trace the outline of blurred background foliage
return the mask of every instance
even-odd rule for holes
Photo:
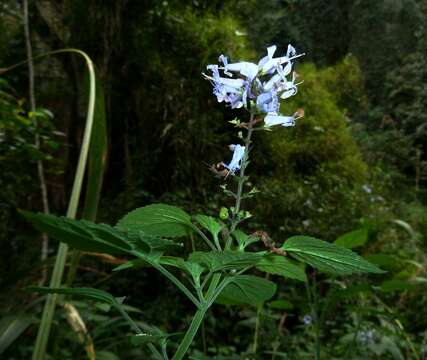
[[[194,213],[203,211],[217,216],[220,207],[230,205],[219,189],[220,182],[208,171],[208,165],[230,158],[226,145],[238,141],[228,121],[241,114],[218,104],[201,73],[223,53],[233,60],[260,58],[271,43],[283,51],[289,42],[306,55],[295,68],[303,81],[298,95],[282,105],[282,112],[290,114],[302,107],[306,112],[295,128],[256,133],[249,178],[262,192],[246,204],[254,216],[248,230],[266,230],[279,243],[289,235],[303,233],[331,241],[355,229],[368,229],[361,254],[376,256],[376,262],[389,270],[385,284],[377,283],[369,293],[356,292],[333,303],[332,316],[326,317],[323,341],[326,358],[420,359],[427,354],[426,238],[427,232],[426,188],[427,90],[427,2],[423,0],[244,0],[226,1],[30,0],[30,22],[34,54],[66,47],[82,48],[93,59],[104,87],[109,135],[108,161],[98,219],[111,224],[130,209],[156,201],[179,205]],[[71,185],[84,124],[86,102],[82,67],[78,58],[62,56],[36,62],[36,95],[40,110],[29,112],[26,67],[0,75],[0,268],[0,312],[36,311],[40,305],[17,289],[38,281],[41,267],[50,267],[52,259],[40,264],[40,239],[17,214],[17,208],[42,209],[36,176],[36,160],[44,159],[52,213],[63,214]],[[152,270],[110,276],[111,264],[85,256],[78,271],[77,283],[101,287],[127,297],[129,303],[144,310],[142,318],[167,330],[184,328],[188,306],[174,289]],[[259,348],[263,351],[276,352],[275,358],[309,359],[313,329],[301,320],[309,311],[304,289],[294,283],[280,280],[279,304],[264,308]],[[250,349],[257,310],[246,308],[215,308],[206,322],[207,353],[227,357]],[[133,348],[119,336],[124,323],[100,305],[77,303],[93,336],[99,359],[131,359],[143,355],[143,350]],[[0,69],[26,58],[20,1],[3,0],[0,5]],[[74,359],[86,356],[71,330],[62,329],[55,323],[58,332],[50,347],[53,359]],[[24,337],[6,350],[6,359],[29,358],[36,327],[29,326]],[[320,276],[319,293],[328,300],[334,289],[342,290],[367,279],[333,279]],[[41,151],[33,146],[36,131],[43,138]],[[34,116],[42,126],[34,128]],[[361,330],[370,335],[360,339]],[[346,352],[353,347],[352,358]]]

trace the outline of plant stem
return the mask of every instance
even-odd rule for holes
[[[234,211],[232,215],[232,219],[228,238],[226,244],[225,249],[228,250],[231,245],[232,238],[231,234],[236,230],[236,228],[240,221],[240,217],[239,214],[241,205],[243,189],[244,184],[246,180],[245,175],[245,171],[248,164],[249,154],[249,147],[251,143],[251,139],[253,131],[253,124],[254,116],[251,112],[249,121],[247,134],[245,140],[245,150],[240,171],[236,196]]]
[[[253,353],[256,354],[257,350],[259,333],[260,323],[260,319],[263,307],[262,303],[261,305],[258,306],[257,311],[256,319],[254,336],[253,343]]]
[[[218,243],[216,248],[215,246],[209,239],[197,226],[193,225],[192,228],[193,229],[200,235],[205,242],[211,249],[212,250],[221,250],[221,248]]]
[[[202,322],[207,311],[215,299],[215,291],[217,288],[222,274],[216,273],[213,277],[206,294],[206,301],[199,309],[194,316],[190,325],[172,360],[180,360],[184,357],[193,341],[196,334]]]
[[[179,289],[190,299],[197,308],[201,308],[202,307],[201,303],[197,299],[187,288],[182,282],[166,269],[161,265],[155,261],[154,261],[147,256],[144,256],[137,252],[132,253],[137,257],[144,260],[157,270],[163,275],[167,278]]]
[[[305,283],[307,295],[310,305],[312,316],[315,328],[315,360],[320,360],[320,328],[318,312],[318,305],[316,291],[316,283],[314,277],[313,284],[313,288],[312,290],[308,281]],[[315,273],[313,276],[315,277]]]

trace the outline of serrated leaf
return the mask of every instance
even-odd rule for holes
[[[232,235],[238,243],[239,245],[239,250],[244,250],[247,246],[260,240],[260,238],[255,236],[249,236],[242,231],[238,229],[233,232]]]
[[[307,281],[306,275],[303,267],[284,257],[279,255],[271,254],[272,255],[264,256],[256,266],[258,269],[267,273],[278,275],[288,278],[295,279],[303,282]]]
[[[0,354],[2,354],[32,323],[33,321],[31,317],[23,315],[12,315],[3,317],[0,321]]]
[[[270,299],[276,293],[276,285],[272,282],[263,278],[250,275],[237,275],[231,283],[225,287],[216,301],[221,304],[228,305],[238,305],[240,304],[259,305]]]
[[[214,218],[210,216],[202,215],[198,215],[194,217],[196,218],[195,219],[202,227],[210,232],[214,239],[217,239],[220,232],[222,228],[221,224]]]
[[[33,213],[25,211],[21,211],[24,217],[38,230],[45,233],[56,240],[63,242],[79,250],[91,252],[102,252],[117,255],[132,251],[133,247],[131,243],[127,241],[125,234],[106,224],[97,224],[84,220],[75,220],[63,217],[59,217],[40,213]]]
[[[179,208],[174,206],[163,204],[153,204],[136,209],[125,215],[117,224],[115,227],[123,231],[142,231],[144,234],[163,237],[177,237],[184,236],[193,225],[191,222],[191,217],[186,212]]]
[[[116,307],[120,307],[121,303],[112,295],[105,291],[97,289],[84,287],[80,288],[60,288],[38,287],[29,287],[25,290],[32,292],[36,292],[42,294],[53,294],[51,293],[77,296],[87,298],[109,304]]]
[[[350,232],[343,235],[337,238],[334,243],[336,245],[343,246],[343,247],[351,249],[360,246],[364,245],[368,240],[369,236],[369,229],[367,228],[362,228]]]
[[[182,243],[177,243],[170,239],[164,238],[157,236],[149,235],[141,231],[130,231],[125,233],[128,239],[128,241],[135,245],[135,247],[145,253],[151,254],[162,253],[167,250],[183,246]]]
[[[205,266],[211,271],[215,272],[216,271],[239,269],[256,265],[262,258],[264,256],[262,254],[250,253],[246,253],[238,251],[211,251],[209,252],[195,252],[191,253],[189,257],[189,261],[192,262],[199,263]]]
[[[290,238],[282,245],[282,249],[289,253],[293,257],[298,260],[306,263],[322,271],[335,274],[370,273],[384,273],[384,271],[369,262],[350,250],[318,239],[306,236],[295,236]]]
[[[139,254],[144,258],[140,258],[128,261],[112,269],[113,272],[116,272],[133,268],[135,269],[143,267],[150,267],[153,265],[149,262],[153,261],[158,262],[160,258],[162,255],[162,253],[152,253],[150,254]],[[144,260],[145,257],[147,260]]]

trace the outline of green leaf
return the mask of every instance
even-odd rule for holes
[[[115,354],[109,351],[103,350],[101,351],[97,351],[96,354],[96,359],[99,360],[120,360],[120,357],[119,357]]]
[[[129,242],[130,242],[136,247],[144,253],[154,254],[158,253],[162,253],[167,250],[183,246],[183,243],[177,243],[170,239],[163,238],[158,236],[149,235],[141,231],[130,231],[126,233]]]
[[[272,254],[262,258],[258,264],[256,265],[257,269],[271,274],[280,275],[284,277],[298,280],[303,282],[307,281],[306,275],[304,269],[301,265],[296,264],[292,261],[283,256]]]
[[[294,309],[294,307],[292,303],[286,300],[276,300],[270,302],[269,305],[270,308],[282,310],[290,310]]]
[[[398,291],[408,291],[416,289],[416,285],[408,281],[395,279],[391,279],[393,280],[387,280],[381,283],[380,287],[381,291],[386,293]]]
[[[298,260],[306,263],[322,271],[335,274],[370,273],[384,273],[384,271],[364,259],[350,250],[318,239],[306,236],[295,236],[290,238],[282,245],[282,249],[289,253],[293,257]]]
[[[192,228],[191,217],[184,211],[177,207],[164,204],[153,204],[133,210],[121,219],[116,226],[119,230],[128,231],[142,231],[144,234],[163,237],[179,237],[187,234],[188,230]]]
[[[106,120],[105,101],[103,88],[99,77],[95,74],[96,78],[95,107],[92,132],[90,141],[89,156],[87,172],[87,182],[85,200],[83,211],[82,218],[94,221],[96,217],[99,201],[103,178],[107,157],[107,150],[108,146]],[[89,78],[86,77],[87,86],[85,86],[85,89],[89,90]]]
[[[176,267],[186,272],[191,275],[194,279],[199,279],[204,269],[201,265],[195,262],[189,261],[185,261],[184,259],[177,257],[168,256],[164,256],[159,259],[159,263],[162,265],[167,266],[171,266]]]
[[[400,259],[396,256],[387,254],[383,254],[379,253],[379,254],[366,255],[366,260],[378,266],[380,266],[388,271],[391,271],[396,270],[402,266]]]
[[[336,239],[334,243],[336,245],[343,246],[343,247],[351,249],[360,246],[364,245],[368,240],[369,236],[369,229],[365,227],[345,234]]]
[[[63,217],[59,217],[40,213],[33,213],[25,211],[21,211],[24,217],[38,230],[57,240],[65,243],[79,250],[91,252],[102,252],[115,255],[130,252],[133,248],[132,244],[127,240],[125,234],[106,224],[97,224],[84,220],[75,220]]]
[[[38,287],[29,287],[25,290],[32,292],[36,292],[42,294],[53,294],[51,293],[77,296],[87,298],[108,304],[117,307],[121,307],[121,303],[117,299],[107,292],[98,289],[81,287],[83,288],[60,288]]]
[[[270,299],[276,293],[276,285],[272,282],[263,278],[250,275],[236,275],[231,283],[225,287],[215,302],[226,305],[238,305],[240,304],[259,305]]]
[[[239,250],[244,250],[247,246],[260,240],[260,238],[255,236],[249,236],[242,231],[238,229],[239,230],[235,230],[232,234],[234,238],[235,238],[239,245]]]
[[[222,228],[221,224],[214,219],[213,217],[204,215],[198,215],[194,217],[196,218],[195,219],[200,225],[211,233],[214,239],[218,239],[218,236]]]
[[[332,298],[337,299],[353,299],[357,296],[363,293],[369,293],[373,292],[373,288],[370,284],[366,283],[365,284],[361,284],[350,286],[344,289],[335,290],[332,294]]]
[[[24,315],[11,315],[3,317],[0,321],[0,354],[4,352],[34,321],[29,317]]]
[[[239,269],[256,265],[262,258],[264,256],[262,254],[250,253],[246,253],[238,251],[212,251],[210,252],[195,252],[191,253],[189,257],[189,261],[192,262],[199,263],[205,266],[211,271],[215,272],[216,271]]]

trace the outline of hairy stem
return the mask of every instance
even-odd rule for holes
[[[215,299],[216,290],[222,274],[216,273],[213,277],[206,294],[206,301],[199,309],[194,316],[189,328],[188,329],[174,356],[173,356],[172,360],[179,360],[183,359],[195,337],[199,328],[202,323],[206,313]]]
[[[167,278],[180,290],[189,298],[197,308],[201,308],[202,304],[197,299],[179,279],[177,278],[165,268],[157,262],[152,260],[148,257],[147,256],[143,256],[139,253],[135,251],[134,255],[139,258],[147,262]]]
[[[241,206],[243,190],[243,187],[246,180],[245,175],[245,171],[248,164],[249,154],[249,147],[251,143],[251,139],[253,132],[253,128],[254,116],[251,112],[248,128],[247,134],[245,140],[245,150],[244,155],[242,161],[238,183],[235,203],[229,234],[226,244],[225,249],[230,249],[232,239],[231,235],[236,229],[241,219],[239,214]]]

